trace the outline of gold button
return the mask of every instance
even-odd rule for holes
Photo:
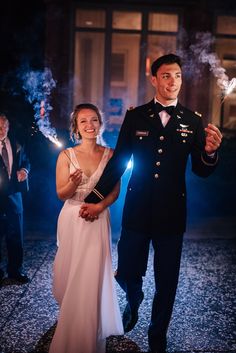
[[[162,149],[158,149],[158,153],[160,154],[164,151]]]
[[[159,166],[161,166],[159,165],[161,164],[159,160],[157,163],[156,161],[156,165]]]
[[[159,178],[159,174],[155,174],[154,176],[156,179]]]
[[[183,198],[185,195],[185,193],[182,193]]]
[[[138,138],[140,139],[141,140],[142,140],[142,136]]]
[[[184,143],[186,143],[186,140],[181,141]]]
[[[159,138],[162,142],[164,140],[164,136],[160,136],[160,138]]]

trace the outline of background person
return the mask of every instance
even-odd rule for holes
[[[22,146],[18,144],[16,140],[8,135],[9,129],[9,122],[5,114],[0,113],[0,245],[3,238],[5,235],[7,251],[7,269],[8,278],[16,281],[20,283],[27,283],[30,279],[22,272],[23,260],[23,204],[21,191],[24,189],[28,191],[28,174],[30,170],[30,165],[29,160]],[[2,281],[4,274],[4,270],[0,268],[0,281]],[[0,250],[0,257],[1,255],[1,248]],[[26,186],[23,188],[23,184]]]

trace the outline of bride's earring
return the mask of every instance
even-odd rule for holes
[[[80,141],[79,140],[79,133],[77,132],[75,132],[74,135],[76,142]]]

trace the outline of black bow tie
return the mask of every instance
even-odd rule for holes
[[[160,114],[158,113],[164,110],[170,115],[172,114],[174,109],[175,109],[175,106],[169,106],[165,107],[161,105],[161,104],[157,102],[156,104],[155,102],[155,109],[158,114]]]

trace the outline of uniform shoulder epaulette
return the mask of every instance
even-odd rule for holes
[[[196,111],[194,113],[200,117],[202,117],[202,114]]]
[[[127,109],[129,110],[133,110],[134,108],[134,106],[131,106]]]

